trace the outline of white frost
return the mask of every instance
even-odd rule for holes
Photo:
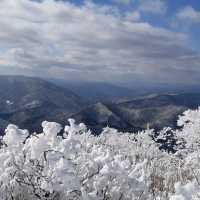
[[[35,200],[42,199],[51,200],[55,199],[60,200],[67,200],[71,199],[84,200],[103,200],[105,199],[114,200],[197,200],[200,196],[200,108],[199,110],[185,112],[179,119],[178,123],[183,128],[179,130],[174,130],[166,128],[161,131],[158,139],[165,139],[169,132],[173,132],[177,144],[176,153],[171,154],[159,149],[160,145],[153,138],[154,130],[147,130],[136,134],[132,133],[121,133],[114,129],[105,128],[100,136],[91,135],[84,124],[76,124],[73,119],[69,119],[69,125],[65,126],[63,137],[58,135],[62,129],[61,125],[57,123],[44,121],[42,124],[43,132],[39,134],[34,134],[30,135],[27,130],[22,130],[14,125],[9,125],[5,131],[5,135],[2,138],[0,152],[0,200],[25,199]]]

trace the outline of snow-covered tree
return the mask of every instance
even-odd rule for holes
[[[154,130],[148,130],[136,133],[123,133],[111,128],[105,128],[99,136],[94,136],[87,128],[84,124],[75,124],[74,119],[69,119],[69,125],[63,128],[60,124],[46,121],[42,123],[43,131],[38,134],[29,134],[28,131],[19,129],[16,125],[9,125],[5,131],[5,135],[1,138],[0,159],[0,200],[35,200],[39,199],[54,200],[160,200],[191,200],[200,199],[200,158],[199,154],[200,136],[200,109],[187,111],[178,119],[179,130],[173,130],[165,127],[155,139]],[[176,147],[176,152],[165,151],[160,141],[171,142],[170,137],[173,136],[173,142]],[[61,137],[59,133],[63,129],[64,133]]]

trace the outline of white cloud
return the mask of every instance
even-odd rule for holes
[[[188,6],[186,7],[185,7],[178,12],[177,14],[177,18],[180,20],[187,22],[196,23],[200,23],[200,11],[195,10],[193,7],[189,6]]]
[[[163,0],[140,0],[139,10],[145,13],[158,14],[165,14],[167,10],[167,6],[165,1]]]
[[[141,18],[140,12],[138,11],[132,11],[134,12],[129,12],[126,14],[126,18],[125,19],[129,21],[139,21]]]
[[[135,1],[133,0],[113,0],[113,2],[120,4],[128,5],[133,2]]]
[[[79,7],[68,2],[58,2],[46,0],[41,3],[25,0],[0,0],[0,41],[1,45],[0,50],[0,73],[10,72],[30,74],[63,77],[61,78],[95,79],[99,80],[104,79],[110,80],[119,77],[123,78],[132,76],[133,77],[138,76],[161,79],[164,77],[169,80],[170,74],[166,73],[167,70],[174,74],[181,80],[184,75],[187,75],[188,66],[192,66],[192,70],[200,70],[198,61],[196,63],[195,53],[189,49],[187,43],[188,39],[185,34],[177,33],[161,28],[154,27],[147,23],[138,22],[139,14],[135,13],[123,15],[119,12],[117,8],[110,6],[100,6],[89,2]],[[182,74],[180,78],[178,73]],[[186,57],[191,59],[183,59]]]

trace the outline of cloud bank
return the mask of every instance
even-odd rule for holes
[[[76,5],[69,2],[47,0],[40,2],[25,0],[0,0],[0,41],[1,45],[0,50],[0,73],[20,73],[32,75],[71,79],[104,80],[112,81],[120,79],[139,77],[146,79],[162,81],[184,81],[193,82],[198,81],[200,77],[195,75],[200,72],[200,56],[189,47],[189,38],[184,34],[175,32],[162,28],[155,27],[146,22],[141,22],[139,11],[128,12],[124,14],[117,7],[97,5],[91,2],[86,2],[82,5]],[[188,77],[188,74],[195,74],[194,76]]]
[[[200,23],[200,12],[196,10],[192,7],[190,6],[186,6],[177,13],[177,18],[182,21],[193,23]]]

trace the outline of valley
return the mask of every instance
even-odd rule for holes
[[[67,86],[61,87],[47,81],[37,78],[18,76],[0,76],[0,121],[1,133],[5,129],[8,124],[12,123],[17,125],[21,128],[26,128],[31,131],[36,130],[41,130],[41,122],[45,120],[59,122],[57,123],[65,124],[68,118],[72,118],[79,122],[83,122],[92,130],[97,134],[101,132],[102,128],[107,126],[118,129],[123,132],[133,132],[147,128],[147,126],[159,130],[165,127],[176,127],[176,122],[179,115],[188,109],[196,109],[200,104],[200,93],[178,93],[152,94],[141,97],[131,97],[131,90],[128,98],[124,93],[124,99],[120,101],[109,100],[104,101],[95,100],[96,102],[88,101],[74,92],[67,88]],[[100,90],[105,90],[105,85],[102,89]]]

